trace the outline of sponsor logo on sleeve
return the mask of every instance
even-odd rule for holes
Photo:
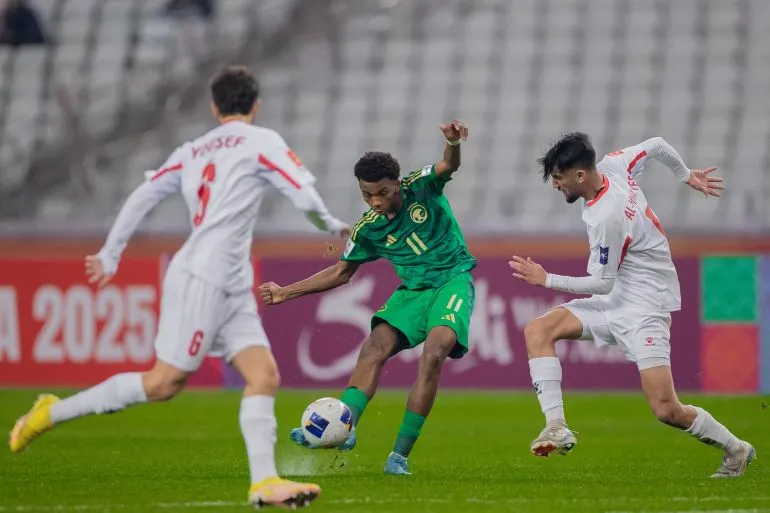
[[[609,247],[607,247],[599,246],[599,260],[600,264],[605,265],[609,264],[608,263],[609,255]]]

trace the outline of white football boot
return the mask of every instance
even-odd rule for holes
[[[573,449],[577,442],[577,440],[573,432],[568,429],[565,425],[551,425],[543,429],[538,437],[531,443],[530,450],[534,455],[542,457],[548,457],[552,452],[557,452],[562,455],[565,455]]]

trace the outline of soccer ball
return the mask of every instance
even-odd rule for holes
[[[338,399],[326,397],[312,402],[303,412],[301,423],[303,432],[310,447],[332,448],[337,447],[346,441],[348,435],[352,428],[350,408]]]

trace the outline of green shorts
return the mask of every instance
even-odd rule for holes
[[[469,349],[469,324],[474,305],[475,295],[474,281],[469,271],[455,276],[439,288],[416,290],[410,290],[400,287],[395,291],[382,308],[377,311],[371,321],[372,330],[377,325],[384,322],[399,330],[401,335],[401,346],[398,350],[415,347],[423,343],[431,329],[438,326],[447,326],[454,330],[458,341],[448,357],[456,359],[465,355]]]

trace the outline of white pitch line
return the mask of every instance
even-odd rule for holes
[[[248,506],[246,501],[191,501],[189,502],[163,502],[124,504],[120,503],[110,504],[34,505],[0,506],[0,513],[49,512],[63,512],[125,510],[151,508],[160,509],[183,508],[222,508]],[[319,499],[325,504],[401,504],[412,503],[435,504],[483,504],[487,505],[520,504],[539,502],[547,502],[553,504],[575,504],[586,502],[594,504],[605,502],[613,502],[618,499],[597,498],[546,499],[521,498],[511,498],[500,500],[473,498],[462,500],[454,500],[438,498],[402,498],[394,497],[388,498],[363,496],[355,498]],[[727,509],[654,511],[654,513],[770,513],[770,508],[758,509]],[[661,499],[676,502],[710,502],[735,500],[735,497],[711,496],[709,497],[670,497]],[[653,510],[629,511],[611,510],[604,513],[653,513]],[[769,501],[770,497],[742,497],[741,500],[756,500]],[[625,502],[643,502],[647,500],[642,497],[632,499],[624,499]]]
[[[770,509],[764,508],[766,509],[724,509],[702,510],[685,510],[663,511],[654,510],[640,511],[609,511],[604,513],[769,513]]]

